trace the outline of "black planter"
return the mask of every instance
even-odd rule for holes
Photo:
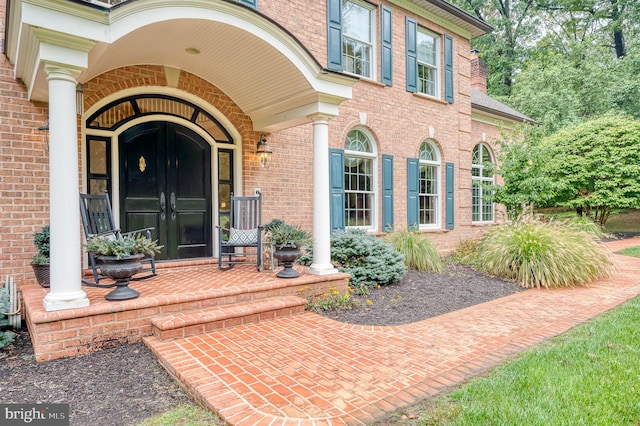
[[[139,254],[130,256],[119,258],[112,256],[99,256],[100,263],[99,267],[102,274],[115,280],[115,284],[116,288],[105,296],[105,300],[115,301],[132,299],[139,296],[139,292],[133,289],[128,286],[132,276],[141,271],[143,267],[140,261],[144,256],[143,254]]]
[[[302,254],[299,248],[295,247],[284,247],[275,249],[274,256],[278,260],[279,264],[283,265],[284,269],[276,274],[277,277],[282,278],[294,278],[299,277],[300,273],[293,269],[293,266],[295,262]]]
[[[50,264],[41,264],[37,265],[32,263],[31,265],[35,276],[38,283],[40,285],[44,288],[50,288]]]

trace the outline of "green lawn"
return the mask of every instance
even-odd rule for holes
[[[640,246],[635,246],[618,251],[617,253],[629,256],[640,257]]]
[[[605,232],[609,233],[626,232],[636,232],[640,233],[640,210],[628,209],[624,210],[614,210],[607,221],[605,228]],[[552,218],[556,220],[563,220],[575,217],[576,214],[574,209],[561,208],[547,208],[545,209],[538,209],[537,212],[548,218]]]
[[[438,398],[427,414],[422,414],[417,424],[430,425],[637,425],[640,418],[640,385],[638,381],[638,361],[640,357],[640,297],[635,299],[550,341],[525,352],[516,359],[493,371],[486,377],[475,379],[445,397]]]

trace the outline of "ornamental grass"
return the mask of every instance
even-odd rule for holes
[[[384,237],[385,241],[392,245],[394,249],[405,256],[405,262],[406,266],[413,269],[425,271],[442,272],[443,266],[441,258],[436,248],[424,234],[406,228],[404,229],[396,229],[389,233]]]
[[[474,254],[473,265],[490,274],[518,281],[523,288],[547,288],[579,286],[609,275],[612,267],[607,249],[595,241],[592,233],[579,230],[577,227],[554,222],[543,222],[533,219],[523,219],[495,227],[488,231],[480,242],[478,251]]]

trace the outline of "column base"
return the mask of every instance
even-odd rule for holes
[[[340,272],[331,264],[324,265],[322,264],[313,264],[307,268],[306,273],[313,275],[327,275],[336,274]]]
[[[77,292],[57,294],[48,293],[43,300],[43,306],[46,311],[54,311],[78,308],[88,307],[90,303],[85,292],[81,290]]]

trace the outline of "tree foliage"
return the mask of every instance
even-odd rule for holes
[[[532,126],[527,126],[518,130],[503,134],[503,140],[498,142],[501,147],[498,154],[499,167],[495,172],[503,177],[503,185],[497,185],[493,188],[494,200],[506,206],[509,218],[514,219],[520,216],[526,208],[545,206],[553,199],[558,188],[558,184],[547,175],[544,168],[549,159],[549,155],[541,145],[542,130],[538,127]]]
[[[558,184],[552,201],[557,205],[571,207],[583,212],[604,226],[612,208],[640,208],[640,122],[624,115],[607,114],[599,118],[590,120],[572,128],[560,131],[542,140],[542,146],[547,153],[543,172]]]

